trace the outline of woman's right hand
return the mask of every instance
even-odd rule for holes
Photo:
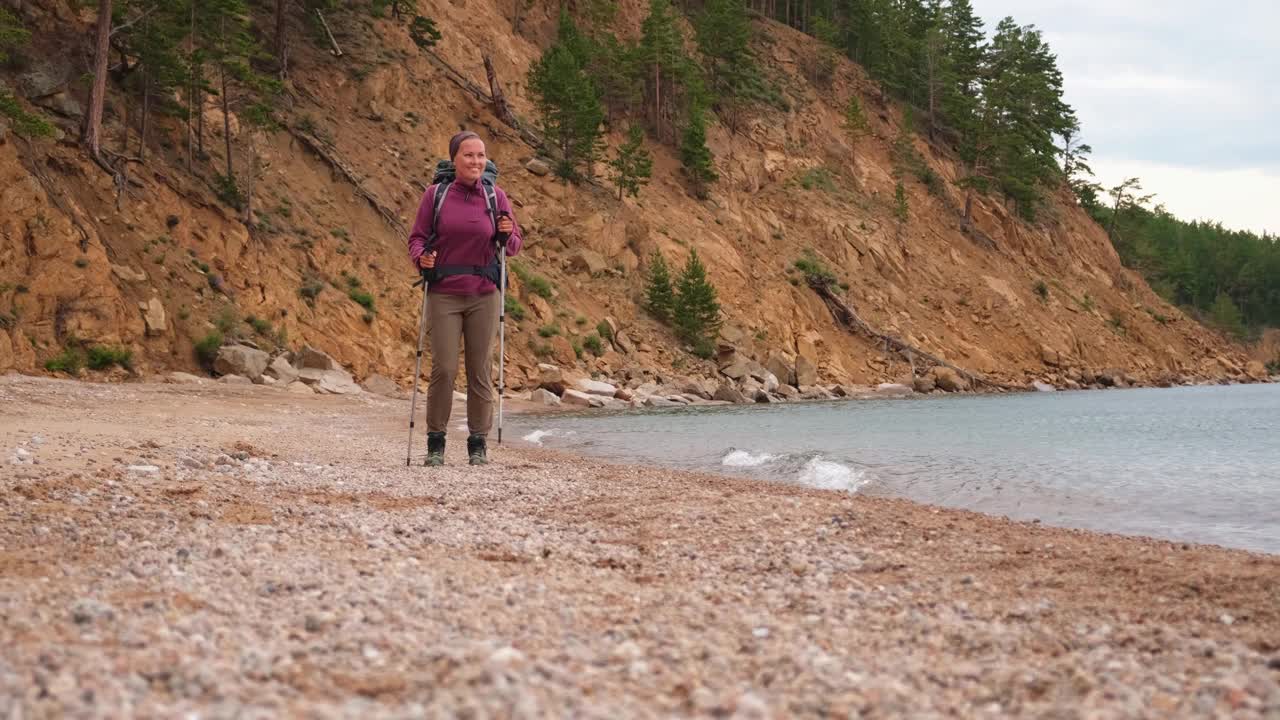
[[[434,267],[436,259],[436,252],[434,252],[424,254],[418,257],[418,262],[420,269],[431,269]]]

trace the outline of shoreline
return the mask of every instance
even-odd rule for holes
[[[21,444],[40,464],[5,465],[0,478],[0,614],[0,647],[0,708],[44,714],[234,712],[388,717],[407,713],[608,717],[863,714],[875,716],[1014,715],[1066,712],[1124,717],[1203,715],[1266,717],[1280,707],[1280,557],[1246,551],[1060,528],[887,498],[845,495],[759,480],[605,462],[557,451],[501,447],[485,468],[462,467],[461,435],[451,435],[447,468],[403,467],[406,402],[376,397],[297,396],[226,385],[87,384],[0,376],[0,462]]]

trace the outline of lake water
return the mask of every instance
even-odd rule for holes
[[[505,435],[531,443],[617,460],[705,470],[851,492],[899,497],[1055,525],[1151,536],[1280,553],[1280,385],[1241,385],[1185,388],[967,396],[932,396],[914,399],[758,406],[726,406],[605,414],[511,417]]]

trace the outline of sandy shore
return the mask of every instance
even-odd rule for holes
[[[1280,556],[1057,529],[907,503],[707,475],[618,466],[510,446],[494,450],[494,466],[464,467],[461,436],[451,439],[451,466],[438,470],[404,467],[405,402],[376,397],[300,397],[264,388],[217,385],[95,385],[7,376],[0,383],[0,717],[503,717],[1280,717]]]

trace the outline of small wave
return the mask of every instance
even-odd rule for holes
[[[544,438],[557,437],[567,437],[575,434],[575,431],[564,431],[553,428],[544,430],[535,430],[522,437],[523,440],[538,446],[542,446]]]
[[[823,489],[841,490],[855,492],[868,482],[865,471],[852,468],[843,464],[818,457],[814,457],[807,462],[801,470],[797,479],[802,484]]]
[[[767,453],[752,453],[749,451],[732,449],[722,457],[721,464],[728,467],[756,467],[770,463],[778,457]]]

